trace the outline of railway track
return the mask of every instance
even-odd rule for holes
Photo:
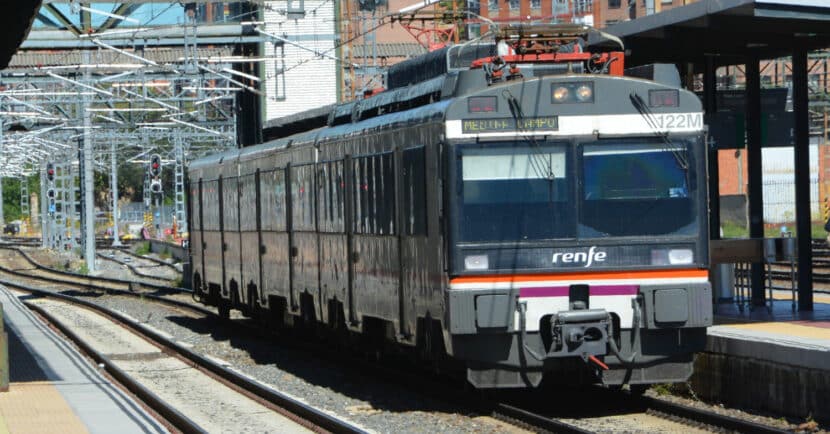
[[[159,282],[165,282],[168,284],[172,281],[181,278],[181,271],[174,265],[164,261],[149,257],[138,255],[127,250],[107,250],[97,253],[97,257],[102,260],[113,262],[128,269],[134,275],[143,279],[150,279]],[[162,272],[159,268],[166,270],[167,277],[161,277],[158,275],[148,274],[148,271],[157,273]]]
[[[550,396],[546,402],[556,404],[557,410],[539,408],[539,403],[527,403],[525,397],[515,399],[519,402],[499,402],[493,405],[492,416],[536,432],[586,433],[597,432],[738,432],[742,433],[779,434],[791,432],[789,430],[723,415],[713,411],[704,410],[652,397],[631,395],[625,392],[594,388],[588,392],[576,391],[566,393],[568,402],[560,402]]]
[[[49,280],[53,283],[62,283],[76,285],[84,285],[88,287],[97,287],[109,290],[132,292],[168,294],[188,294],[187,299],[193,293],[188,289],[171,286],[166,284],[143,281],[136,281],[96,276],[90,276],[49,268],[39,263],[27,252],[20,248],[0,245],[0,252],[6,252],[5,260],[12,263],[12,267],[7,267],[4,271],[24,277],[38,277]]]
[[[319,410],[241,374],[222,363],[194,351],[162,333],[139,324],[135,319],[90,301],[21,283],[18,279],[12,280],[0,276],[0,283],[9,288],[35,295],[39,298],[54,300],[91,310],[124,328],[159,346],[164,354],[170,354],[208,376],[250,399],[299,423],[314,431],[330,432],[361,433],[365,431],[346,421]],[[151,390],[120,368],[117,363],[96,350],[77,333],[58,320],[46,309],[38,305],[37,300],[25,303],[44,316],[85,351],[96,362],[155,411],[183,432],[206,432],[205,428],[196,423]],[[211,313],[174,303],[174,307],[178,312],[185,306],[193,315],[215,316]],[[30,276],[29,280],[43,280],[38,276]],[[130,355],[120,355],[118,359],[130,359]],[[53,285],[52,281],[46,281],[47,285]],[[135,355],[141,357],[144,353]]]

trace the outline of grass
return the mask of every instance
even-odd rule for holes
[[[144,243],[139,243],[136,247],[135,253],[138,255],[146,255],[150,253],[151,252],[150,247],[150,243],[148,242],[142,242]]]
[[[89,269],[87,263],[84,261],[85,262],[81,262],[80,267],[79,265],[78,273],[84,275],[88,275],[89,273]]]

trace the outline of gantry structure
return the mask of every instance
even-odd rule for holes
[[[114,234],[118,227],[118,165],[127,162],[146,165],[150,155],[160,155],[163,165],[162,176],[173,180],[163,183],[145,176],[144,205],[150,220],[154,217],[153,208],[162,198],[161,185],[172,185],[174,209],[180,232],[187,232],[184,167],[189,159],[256,140],[259,117],[258,100],[264,94],[259,85],[258,66],[263,61],[256,48],[265,38],[255,32],[259,1],[221,2],[192,1],[187,3],[151,0],[127,0],[116,3],[87,3],[65,0],[44,0],[34,27],[7,70],[0,72],[0,178],[24,178],[40,172],[39,217],[43,243],[46,247],[68,249],[81,245],[90,272],[95,270],[94,257],[95,220],[93,178],[95,171],[109,173],[112,223]],[[29,211],[28,191],[21,191],[21,209]]]

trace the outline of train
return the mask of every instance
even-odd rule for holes
[[[196,298],[226,317],[233,308],[272,327],[311,326],[408,349],[424,361],[448,360],[463,366],[465,379],[475,388],[537,388],[549,382],[604,385],[642,390],[647,384],[686,381],[691,374],[695,352],[702,351],[713,313],[709,269],[706,167],[706,132],[700,100],[677,83],[625,76],[622,42],[612,36],[578,24],[539,26],[504,26],[489,43],[482,40],[452,45],[390,67],[385,90],[365,98],[294,116],[280,124],[282,134],[263,144],[223,152],[193,161],[187,171],[192,284]]]

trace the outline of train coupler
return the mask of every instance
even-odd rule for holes
[[[601,356],[606,355],[609,332],[610,317],[604,309],[595,309],[591,310],[577,310],[560,312],[550,317],[551,345],[547,353],[549,357],[559,357],[573,355],[581,357],[584,361],[588,362],[590,356]]]
[[[529,347],[527,338],[526,323],[526,306],[523,302],[519,304],[520,323],[523,346],[526,351],[537,360],[558,357],[581,357],[586,363],[594,356],[606,356],[611,326],[611,317],[605,309],[587,309],[564,311],[549,316],[549,332],[550,339],[538,350]]]

